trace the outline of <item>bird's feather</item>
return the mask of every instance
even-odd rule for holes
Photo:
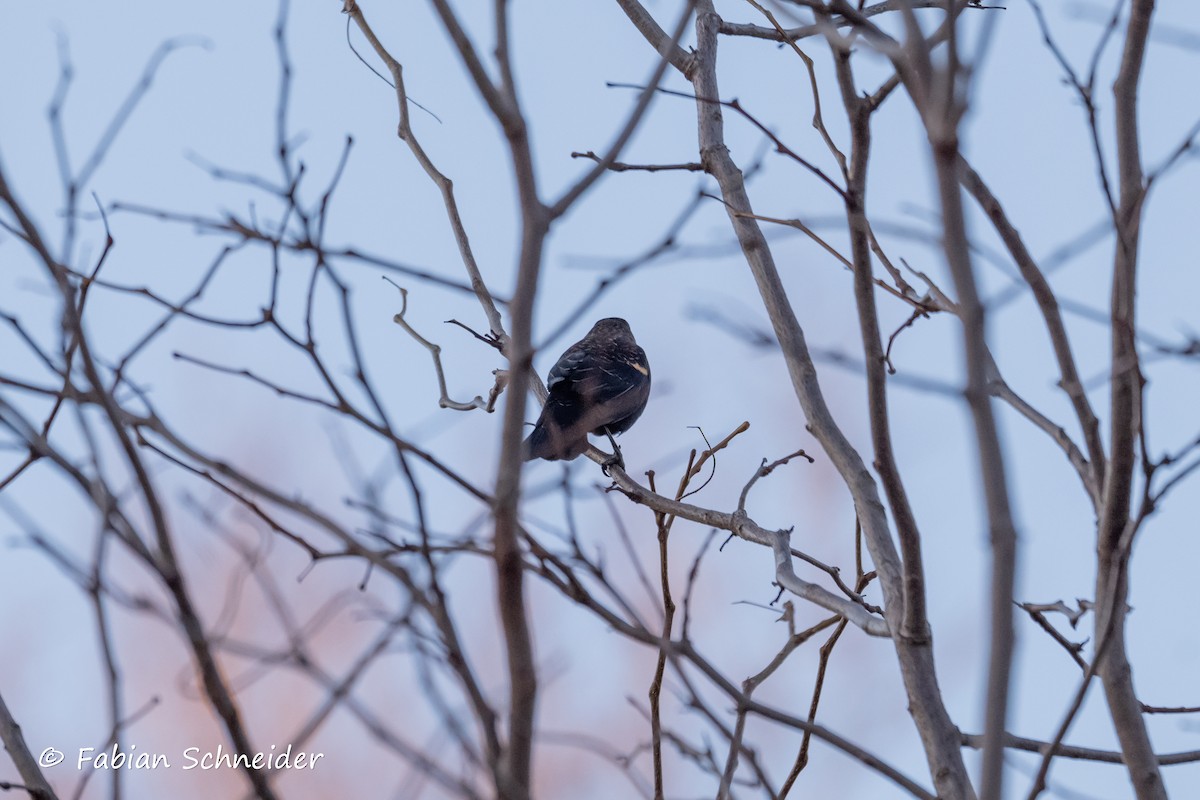
[[[636,343],[624,320],[609,319],[600,321],[586,337],[566,350],[550,371],[547,382],[549,394],[541,415],[526,444],[527,458],[544,458],[550,460],[573,459],[587,449],[587,434],[620,433],[628,429],[640,415],[648,399],[650,387],[650,373],[645,353]]]

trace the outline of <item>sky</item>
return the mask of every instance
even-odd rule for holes
[[[207,164],[278,180],[276,106],[280,84],[273,3],[5,3],[0,20],[0,161],[36,222],[61,241],[63,195],[47,111],[67,52],[72,76],[61,119],[71,163],[78,169],[162,42],[178,42],[87,186],[107,209],[116,244],[103,273],[109,281],[183,299],[229,240],[126,210],[120,204],[193,215],[273,218],[271,199],[239,182],[215,179]],[[679,475],[688,450],[750,421],[696,502],[728,510],[759,463],[805,447],[818,463],[789,465],[755,487],[749,509],[764,526],[795,527],[794,545],[850,570],[854,523],[846,491],[808,433],[779,354],[704,321],[710,310],[757,330],[770,327],[718,201],[705,199],[680,235],[680,249],[627,275],[557,339],[548,338],[613,269],[653,247],[706,181],[691,172],[609,174],[553,232],[534,318],[539,373],[601,316],[625,316],[651,360],[655,391],[643,418],[621,441],[631,474]],[[996,26],[963,128],[964,150],[1051,274],[1096,411],[1106,419],[1106,330],[1086,315],[1107,305],[1112,237],[1054,255],[1106,218],[1083,111],[1039,36],[1029,4],[966,14],[969,43],[987,14]],[[285,30],[292,70],[287,137],[305,166],[308,202],[320,198],[351,136],[354,143],[331,204],[327,241],[462,282],[465,278],[437,191],[396,136],[395,95],[351,50],[339,4],[293,2]],[[951,714],[965,731],[981,730],[986,665],[988,545],[970,421],[960,396],[923,385],[962,386],[958,323],[943,316],[919,322],[896,339],[890,394],[896,451],[922,528],[939,676]],[[300,390],[314,386],[310,368],[267,334],[178,321],[138,358],[131,373],[189,440],[341,518],[358,519],[344,502],[356,487],[338,453],[352,453],[365,473],[385,476],[385,501],[407,513],[407,500],[386,453],[360,431],[237,377],[215,373],[174,354],[252,370]],[[32,527],[84,560],[97,531],[86,504],[53,471],[36,466],[0,494],[0,686],[33,747],[75,748],[104,739],[103,680],[87,598],[28,537]],[[515,67],[544,197],[556,197],[588,168],[572,151],[602,150],[622,124],[637,92],[608,85],[644,82],[656,58],[614,4],[516,4],[513,13]],[[484,275],[497,295],[511,294],[520,232],[505,143],[428,7],[420,3],[363,4],[373,26],[404,66],[416,134],[451,180]],[[1148,435],[1155,455],[1178,449],[1196,437],[1197,364],[1156,357],[1155,343],[1181,344],[1197,330],[1196,163],[1189,156],[1154,189],[1143,228],[1138,304],[1147,368]],[[1129,644],[1140,700],[1153,705],[1199,705],[1200,635],[1184,604],[1200,550],[1196,485],[1184,482],[1146,526],[1134,550]],[[344,265],[363,357],[399,430],[481,487],[494,484],[501,415],[440,410],[430,356],[391,321],[401,299],[377,267]],[[655,653],[625,642],[541,585],[529,590],[546,687],[540,718],[547,731],[602,733],[628,743],[646,735],[632,696],[645,697]],[[1052,443],[1009,409],[997,406],[1021,543],[1017,599],[1039,603],[1092,597],[1095,522],[1073,472]],[[849,274],[815,244],[780,227],[768,231],[789,296],[815,352],[826,398],[853,443],[869,453],[864,384],[854,364],[860,349]],[[908,100],[898,92],[875,117],[868,208],[886,249],[947,288],[951,285],[938,243],[937,204],[924,134]],[[697,602],[697,644],[738,680],[762,668],[782,642],[767,551],[735,541],[705,559]],[[888,645],[850,630],[834,655],[820,720],[929,784]],[[988,335],[1001,372],[1018,393],[1076,434],[1031,297],[1012,290],[1014,270],[984,218],[970,210],[978,276],[992,305]],[[130,733],[147,749],[220,740],[190,684],[187,654],[167,625],[121,614],[131,708],[160,699]],[[835,168],[811,124],[812,96],[802,66],[789,51],[757,40],[721,39],[721,89],[823,169]],[[1141,88],[1142,153],[1148,168],[1163,162],[1200,118],[1200,104],[1183,86],[1200,59],[1200,9],[1161,3]],[[209,488],[161,463],[184,555],[208,619],[219,620],[238,561],[225,540],[262,541],[254,525]],[[275,541],[269,567],[301,619],[332,603],[317,641],[335,666],[372,636],[363,615],[399,600],[381,581],[358,593],[359,567],[328,565],[298,583],[304,554]],[[726,115],[728,146],[742,166],[764,159],[749,188],[758,214],[802,219],[840,246],[839,199],[799,166],[767,150],[753,126]],[[443,320],[487,326],[470,294],[387,273],[409,289],[409,322],[442,347],[451,397],[486,395],[498,356]],[[1038,740],[1050,737],[1078,681],[1078,668],[1032,622],[1020,615],[1010,730]],[[378,797],[411,797],[404,773],[343,714],[317,738],[333,768],[286,778],[287,796],[322,796],[366,775]],[[599,492],[595,464],[574,463],[580,531],[632,594],[641,590],[617,537],[609,499],[652,575],[658,552],[649,513]],[[14,237],[0,231],[0,306],[52,348],[57,326],[52,290]],[[229,255],[196,308],[223,319],[253,319],[266,300],[272,267],[265,249],[247,246]],[[543,796],[615,797],[630,786],[620,772],[558,739],[538,752]],[[694,103],[662,95],[621,160],[636,164],[696,160]],[[85,321],[100,354],[116,359],[162,317],[162,309],[129,292],[95,291]],[[401,653],[369,673],[360,696],[404,732],[427,733],[430,712]],[[455,604],[480,659],[501,658],[484,567],[455,564]],[[265,742],[302,722],[303,680],[282,676],[252,681],[245,698]],[[816,796],[893,798],[902,792],[820,747],[800,784]],[[1095,3],[1047,4],[1047,19],[1065,56],[1084,72],[1107,10]],[[1130,796],[1120,767],[1056,762],[1052,796],[1114,800]],[[236,796],[238,779],[159,772],[131,784],[137,796]],[[451,532],[477,525],[481,509],[427,470],[421,474],[435,529]],[[806,708],[816,650],[799,653],[762,697]],[[1100,694],[1094,687],[1067,741],[1106,749],[1115,745]],[[1197,749],[1200,722],[1186,715],[1151,717],[1150,732],[1159,752]],[[847,141],[826,46],[811,41],[831,134]],[[300,322],[305,288],[301,259],[286,259],[280,293],[289,322]],[[11,330],[0,331],[0,371],[45,378]],[[673,540],[675,580],[681,583],[707,531],[681,522]],[[1102,144],[1112,159],[1110,84],[1120,48],[1110,47],[1099,66]],[[561,531],[563,500],[553,490],[530,497],[523,512]],[[789,760],[797,738],[763,725],[754,729],[773,763]],[[317,309],[333,359],[348,370],[331,295]],[[1200,792],[1200,765],[1164,768],[1173,797]],[[103,227],[88,214],[73,261],[90,265],[103,242]],[[243,612],[230,628],[248,639],[279,637],[269,618]],[[458,4],[477,43],[492,41],[487,4]],[[855,59],[863,87],[887,78],[887,63],[863,48]],[[1009,797],[1022,797],[1036,758],[1008,758]],[[670,682],[672,720],[698,736],[703,727]],[[881,329],[890,333],[907,320],[908,306],[880,298]],[[707,796],[712,787],[679,765],[676,797]],[[558,465],[530,464],[526,487],[554,485],[564,474]],[[679,10],[662,0],[646,6],[667,28]],[[755,20],[751,6],[720,3],[728,20]],[[155,592],[145,575],[123,564],[130,588]],[[23,454],[0,449],[0,475]],[[54,772],[52,778],[73,790],[78,774]],[[373,64],[367,44],[353,31],[354,48]],[[84,796],[101,797],[108,786],[94,780]],[[798,623],[821,618],[801,605]]]

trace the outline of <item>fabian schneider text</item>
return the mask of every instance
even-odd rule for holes
[[[246,769],[267,770],[312,770],[324,753],[293,752],[293,746],[289,744],[281,750],[273,744],[268,751],[249,753],[228,752],[219,744],[213,751],[189,746],[177,755],[137,750],[136,745],[121,749],[114,745],[110,748],[101,750],[91,747],[83,747],[78,750],[77,768],[81,770],[87,767],[99,770],[129,769],[134,770],[150,770],[178,766],[184,770]]]

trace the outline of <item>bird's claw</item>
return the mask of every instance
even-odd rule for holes
[[[602,472],[607,477],[611,477],[610,468],[614,466],[618,467],[623,471],[626,467],[620,450],[618,447],[614,453],[608,456],[601,462]]]
[[[625,466],[621,450],[610,430],[605,427],[604,432],[613,448],[613,453],[605,458],[601,465],[603,474],[607,477],[611,477],[609,470],[614,465],[624,470]]]

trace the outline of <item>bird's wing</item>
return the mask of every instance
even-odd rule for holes
[[[600,434],[609,426],[615,424],[614,432],[622,432],[637,419],[645,405],[649,392],[649,378],[634,368],[632,364],[621,361],[611,361],[598,366],[589,374],[571,385],[577,397],[583,398],[582,408],[579,414],[578,428]]]
[[[585,350],[577,345],[569,348],[552,368],[548,375],[547,388],[552,390],[557,385],[564,382],[568,384],[575,383],[592,371],[593,367],[587,365],[587,355]]]
[[[613,402],[641,386],[641,379],[623,365],[613,365],[609,367],[600,367],[596,375],[586,381],[588,393],[598,402]]]

